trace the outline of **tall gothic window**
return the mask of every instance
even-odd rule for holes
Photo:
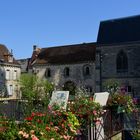
[[[116,65],[117,71],[118,73],[125,72],[129,71],[128,70],[128,61],[126,53],[123,52],[125,51],[120,51],[117,56],[117,61],[116,59],[117,62],[116,63],[117,67]]]

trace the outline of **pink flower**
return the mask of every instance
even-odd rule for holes
[[[52,110],[52,106],[48,105],[48,110]]]
[[[35,115],[35,113],[33,111],[31,115],[33,118]]]
[[[34,135],[30,136],[32,137],[32,140],[40,140]]]
[[[54,130],[57,131],[59,130],[59,127],[58,126],[54,126]]]
[[[53,125],[53,122],[50,122],[50,125]]]
[[[97,111],[95,109],[93,112],[94,115],[97,115]]]
[[[96,125],[101,124],[101,122],[102,121],[98,120],[96,121]]]

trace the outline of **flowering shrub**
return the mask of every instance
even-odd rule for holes
[[[14,120],[8,120],[7,118],[3,117],[2,116],[2,121],[0,121],[0,126],[2,129],[2,131],[0,131],[0,138],[3,140],[10,140],[8,139],[15,140],[13,139],[18,140],[18,139],[25,140],[25,139],[30,140],[67,140],[74,139],[75,136],[81,132],[82,132],[82,127],[88,125],[92,123],[94,124],[100,121],[99,120],[99,119],[103,112],[102,108],[99,104],[99,103],[94,102],[93,98],[85,97],[77,97],[74,101],[69,103],[67,110],[63,110],[61,107],[56,104],[52,106],[48,106],[47,111],[43,113],[41,112],[33,112],[29,115],[25,117],[25,119],[21,122],[17,124]]]
[[[67,140],[71,139],[76,135],[80,125],[78,120],[73,113],[64,111],[62,110],[51,110],[51,108],[48,109],[50,110],[46,113],[33,112],[30,116],[26,117],[24,121],[22,123],[18,124],[15,123],[15,121],[11,121],[6,118],[3,117],[3,118],[0,124],[0,138],[3,140],[7,140],[11,139],[12,140],[16,139],[16,140],[20,139],[35,140]]]
[[[114,94],[112,94],[109,99],[108,102],[108,106],[112,107],[116,107],[117,108],[119,112],[123,112],[130,113],[134,111],[136,111],[135,100],[134,102],[133,98],[129,95],[118,93]]]
[[[30,132],[30,137],[32,137],[30,130],[35,130],[33,131],[34,133],[32,134],[40,138],[49,139],[53,138],[57,140],[58,139],[69,139],[76,135],[78,133],[76,132],[79,127],[79,123],[75,115],[70,112],[66,112],[61,110],[50,110],[50,108],[49,107],[49,112],[47,114],[39,113],[32,113],[31,116],[27,117],[25,123],[26,121],[26,127],[29,134]],[[23,129],[20,134],[23,136],[24,129]]]
[[[103,113],[104,112],[101,105],[100,104],[95,102],[91,96],[91,98],[89,97],[80,97],[74,100],[76,101],[69,103],[69,107],[68,107],[70,111],[74,113],[77,117],[80,123],[80,124],[85,125],[87,125],[91,123],[92,121],[94,124],[100,121],[99,120],[100,117]]]

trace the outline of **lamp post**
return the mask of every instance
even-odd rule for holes
[[[99,61],[100,65],[100,92],[102,92],[102,58],[101,49],[99,52],[100,60],[99,58],[100,63]]]

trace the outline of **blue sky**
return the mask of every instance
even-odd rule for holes
[[[140,14],[140,0],[0,0],[0,44],[5,44],[10,51],[11,48],[16,59],[26,58],[31,56],[32,52],[32,46],[35,45],[42,48],[44,47],[48,47],[64,45],[81,43],[86,42],[95,42],[97,38],[98,30],[100,21],[117,18],[136,15]]]

